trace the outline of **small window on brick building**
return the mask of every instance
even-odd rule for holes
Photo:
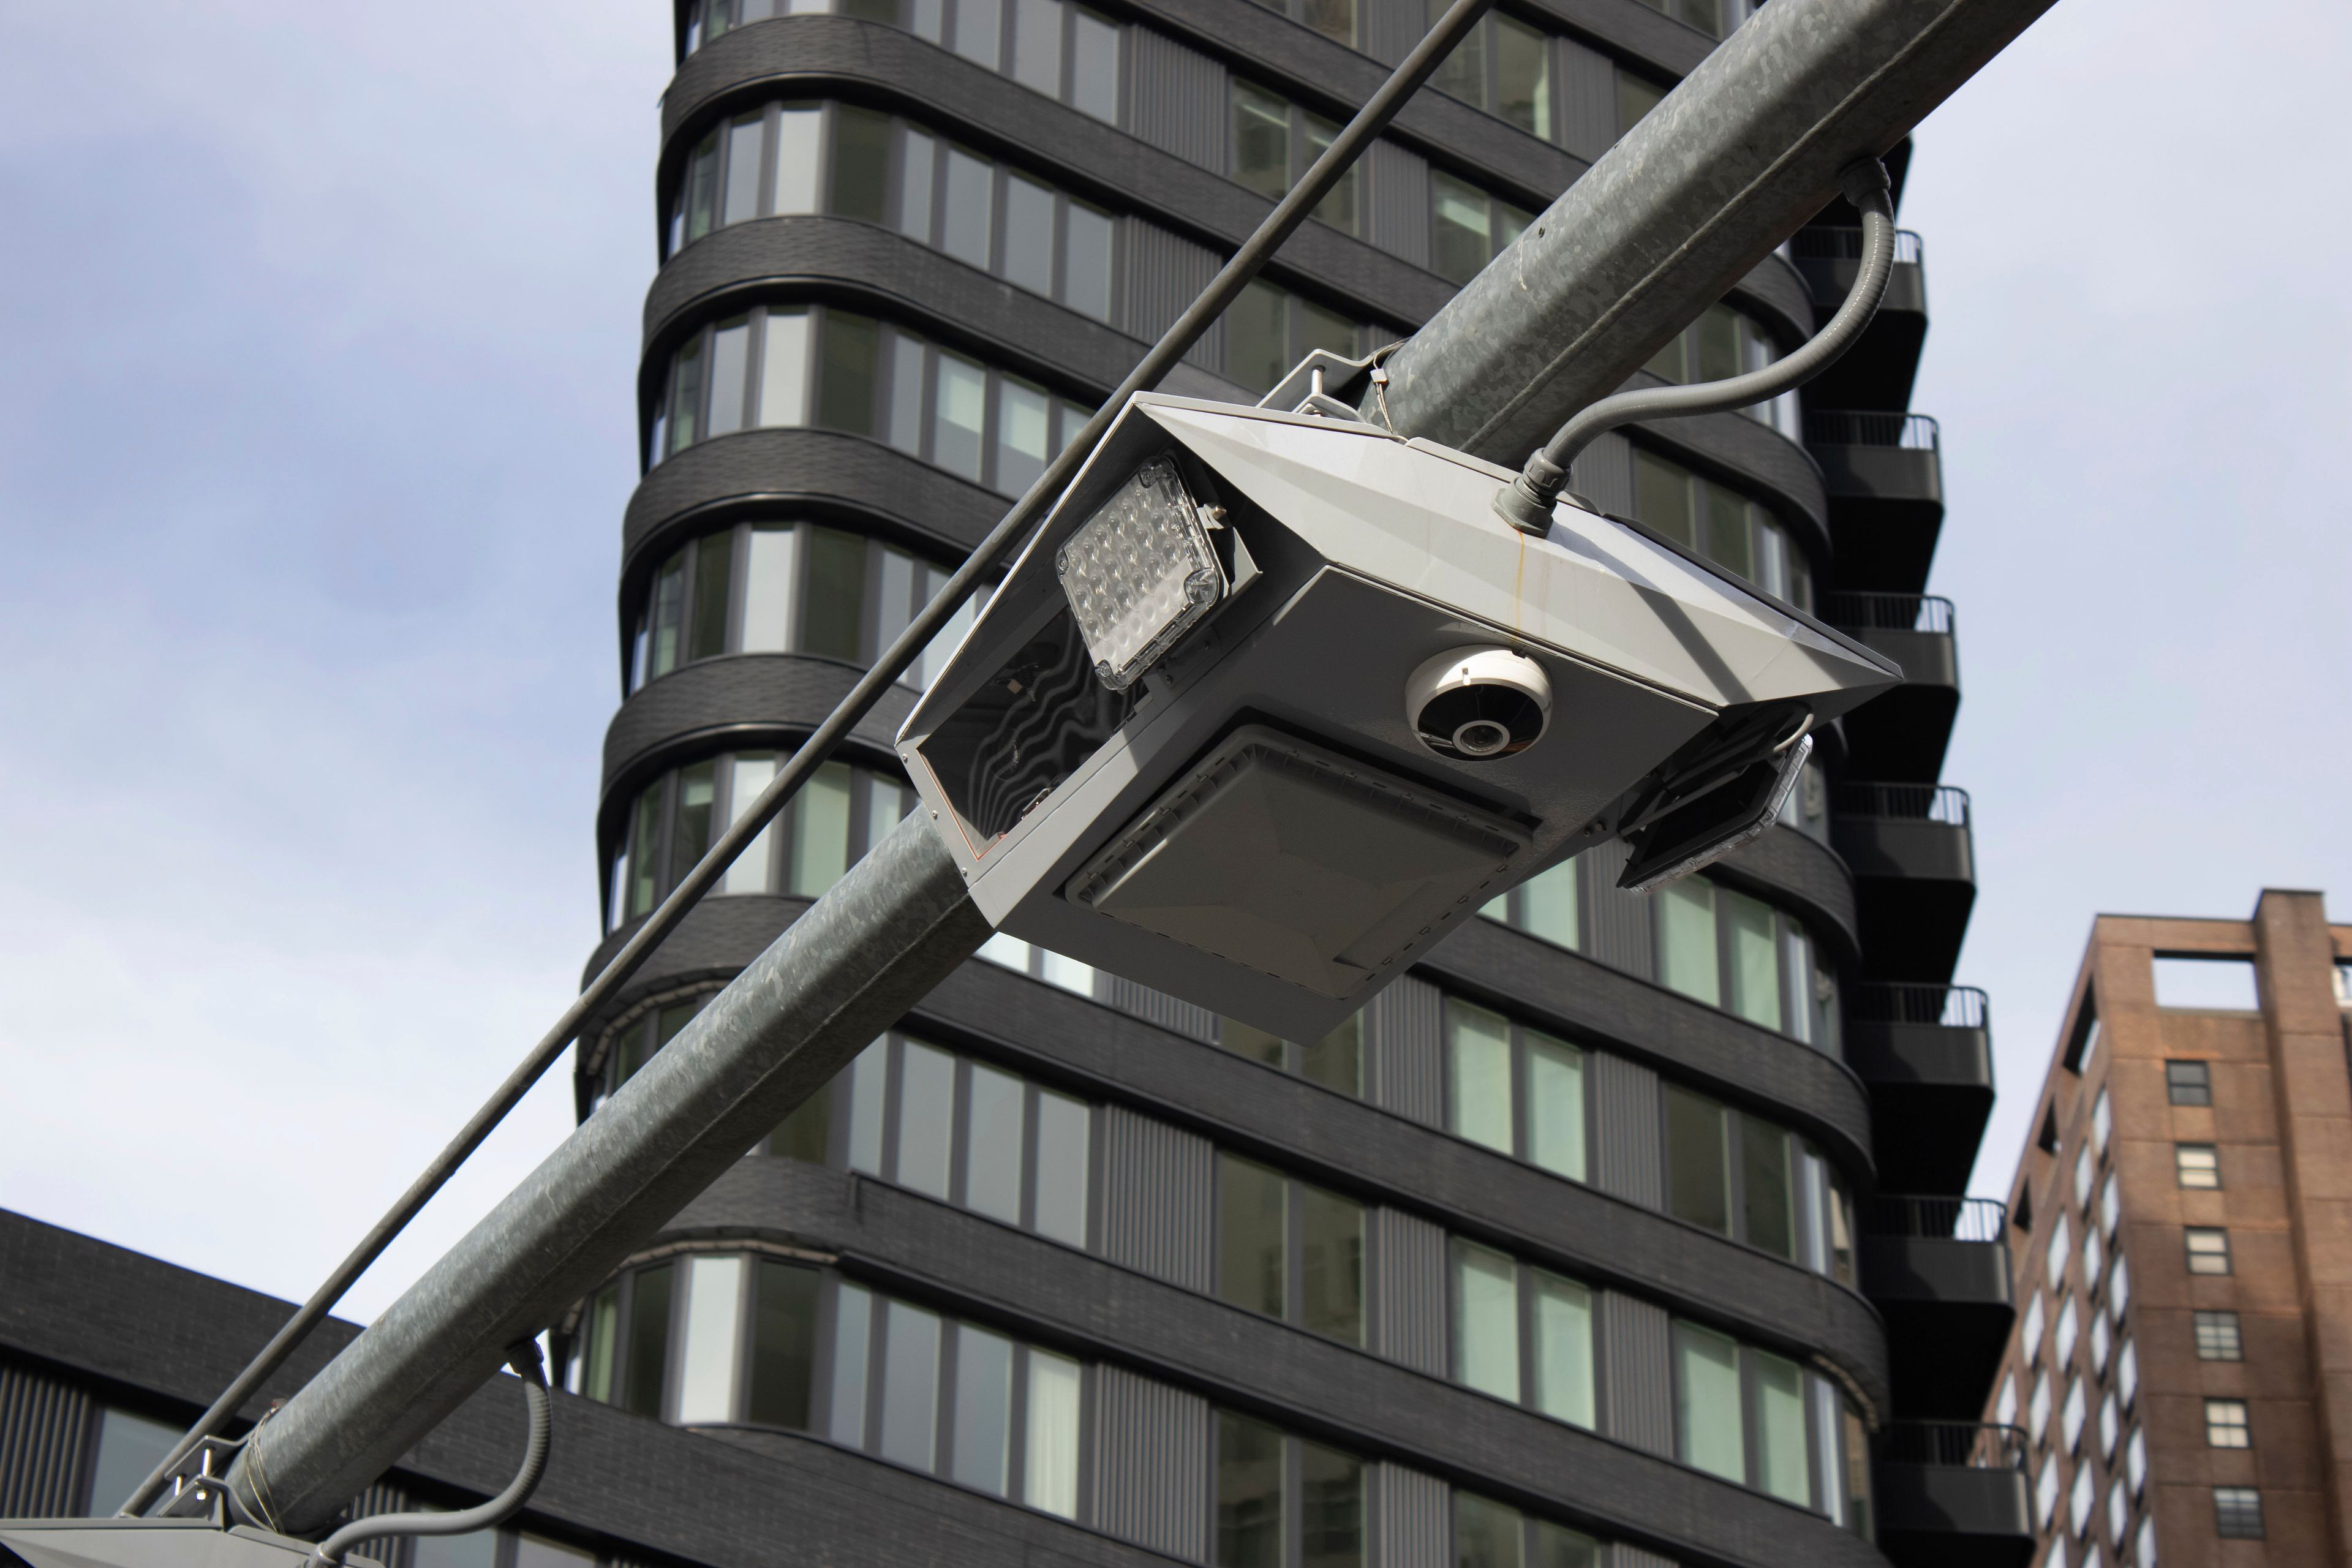
[[[2046,1109],[2037,1145],[2044,1152],[2054,1155],[2058,1152],[2060,1140],[2053,1105]]]
[[[2218,1163],[2218,1152],[2215,1145],[2196,1143],[2175,1143],[2177,1184],[2182,1188],[2213,1190],[2221,1186]]]
[[[2188,1227],[2184,1233],[2188,1272],[2199,1275],[2229,1275],[2232,1270],[2227,1231],[2221,1227]]]
[[[2215,1487],[2213,1493],[2217,1533],[2221,1538],[2259,1540],[2265,1536],[2261,1494],[2257,1489],[2242,1487]]]
[[[2211,1102],[2210,1064],[2202,1060],[2168,1060],[2165,1065],[2168,1101],[2174,1105],[2210,1106]]]
[[[2204,1403],[2206,1434],[2209,1447],[2219,1448],[2246,1448],[2251,1447],[2248,1407],[2243,1400],[2207,1398]]]
[[[2194,1342],[2198,1359],[2209,1361],[2239,1362],[2244,1358],[2238,1313],[2229,1310],[2200,1310],[2193,1313]]]

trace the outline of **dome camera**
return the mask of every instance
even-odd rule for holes
[[[1551,689],[1542,668],[1532,659],[1503,647],[1459,647],[1424,662],[1414,671],[1406,687],[1406,713],[1421,742],[1438,755],[1462,762],[1484,762],[1521,752],[1544,733],[1551,706]]]

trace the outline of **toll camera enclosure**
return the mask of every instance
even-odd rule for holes
[[[1549,537],[1536,540],[1494,516],[1488,501],[1509,470],[1362,423],[1145,394],[1132,398],[902,729],[898,746],[925,809],[987,919],[1012,934],[1289,1038],[1318,1039],[1469,914],[1536,872],[1621,832],[1654,877],[1690,868],[1769,815],[1813,729],[1901,678],[1883,658],[1634,526],[1562,504]],[[1434,669],[1498,670],[1506,701],[1549,698],[1541,724],[1518,723],[1524,743],[1454,747],[1422,731]]]

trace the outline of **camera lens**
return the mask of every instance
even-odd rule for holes
[[[1493,755],[1504,750],[1509,743],[1511,737],[1508,728],[1492,720],[1477,719],[1457,727],[1453,738],[1455,748],[1466,756],[1482,757]]]

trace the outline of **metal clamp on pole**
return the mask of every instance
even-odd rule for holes
[[[404,1512],[360,1518],[334,1531],[317,1546],[315,1562],[341,1568],[349,1551],[362,1542],[402,1536],[458,1535],[496,1527],[520,1510],[531,1495],[542,1476],[548,1455],[551,1427],[551,1399],[537,1342],[526,1340],[509,1348],[508,1364],[522,1381],[529,1414],[529,1434],[523,1465],[502,1493],[470,1510],[442,1512]]]
[[[1856,281],[1833,318],[1808,342],[1768,367],[1736,377],[1696,385],[1635,390],[1603,398],[1573,416],[1526,464],[1518,477],[1496,492],[1493,510],[1516,528],[1541,538],[1550,531],[1554,506],[1566,488],[1572,459],[1602,433],[1633,421],[1725,412],[1753,405],[1801,386],[1833,363],[1859,337],[1874,317],[1892,271],[1895,235],[1889,178],[1881,161],[1870,157],[1848,165],[1840,174],[1844,195],[1862,213],[1865,248]]]

